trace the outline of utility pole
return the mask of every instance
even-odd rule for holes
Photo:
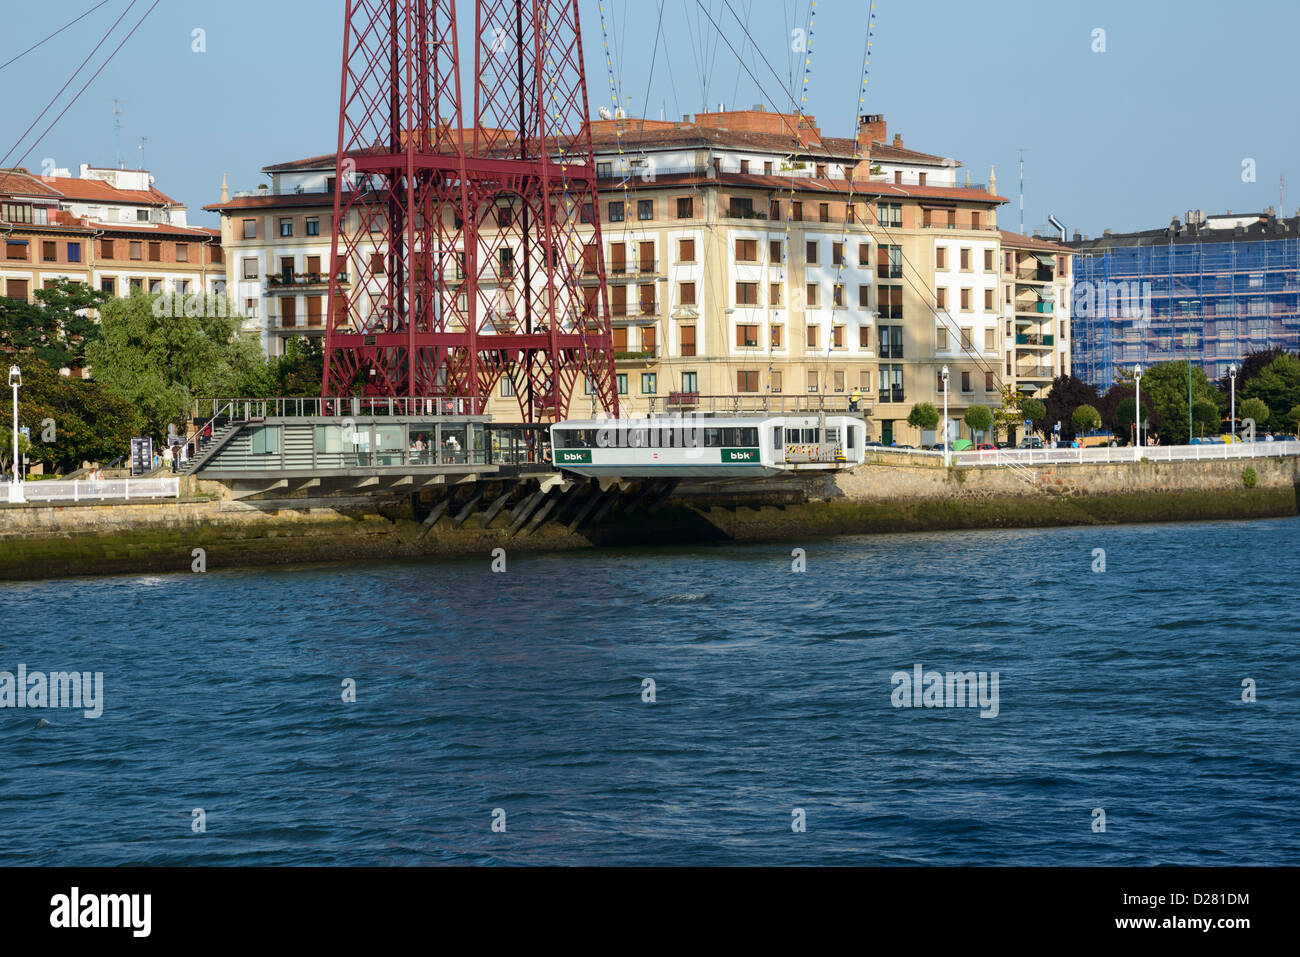
[[[145,168],[144,157],[145,144],[147,143],[147,137],[142,137],[139,145],[140,161],[139,168],[142,172]]]
[[[115,122],[115,151],[116,169],[124,169],[120,144],[121,122],[120,118],[122,114],[120,107],[120,100],[113,97]]]

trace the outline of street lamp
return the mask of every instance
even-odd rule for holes
[[[943,385],[944,404],[943,421],[943,438],[944,460],[945,466],[950,465],[949,442],[948,409],[949,375],[949,369],[945,364],[941,370],[941,374]]]
[[[1135,392],[1135,452],[1134,456],[1135,460],[1141,459],[1141,418],[1140,395],[1140,385],[1142,374],[1142,368],[1138,363],[1134,368]]]
[[[1230,380],[1230,429],[1231,435],[1235,438],[1235,380],[1237,376],[1237,368],[1235,364],[1229,366],[1228,373]]]
[[[9,372],[9,384],[12,388],[13,400],[13,479],[10,487],[9,502],[14,503],[21,503],[25,501],[22,487],[19,480],[19,457],[18,438],[19,434],[18,417],[18,390],[22,383],[21,370],[17,365],[11,365]]]

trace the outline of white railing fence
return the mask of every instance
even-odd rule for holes
[[[1045,448],[1039,449],[1005,449],[957,452],[953,456],[953,464],[964,467],[977,466],[1131,462],[1140,460],[1166,461],[1226,460],[1280,457],[1300,455],[1300,441],[1258,442],[1250,443],[1214,444],[1142,447]]]
[[[29,481],[22,484],[23,495],[28,502],[43,501],[129,501],[156,498],[178,498],[180,494],[180,479],[175,477],[100,480],[46,481]]]

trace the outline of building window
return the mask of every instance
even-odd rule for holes
[[[643,373],[641,376],[641,392],[645,395],[653,395],[657,393],[657,373]]]
[[[769,305],[772,307],[780,306],[782,301],[782,294],[781,296],[782,287],[779,282],[769,283]]]
[[[623,222],[625,219],[625,206],[623,201],[611,201],[608,205],[608,217],[610,222]]]
[[[771,264],[779,264],[784,260],[783,251],[783,245],[781,240],[769,240],[769,259]]]
[[[841,325],[833,325],[831,331],[831,343],[833,348],[844,348],[844,335],[843,337],[844,327]]]
[[[881,403],[900,403],[905,401],[903,383],[903,366],[898,364],[879,365],[877,379],[879,387],[878,399]]]
[[[871,287],[868,285],[859,285],[859,309],[870,309],[870,291]]]
[[[281,218],[279,221],[279,234],[281,237],[290,238],[294,235],[292,218]]]
[[[24,279],[11,279],[6,280],[6,298],[26,302],[28,298],[28,281]]]
[[[682,372],[682,391],[686,393],[698,393],[698,374],[695,372]]]
[[[248,317],[253,318],[257,318],[259,314],[259,300],[255,298],[245,298],[245,312]]]
[[[116,280],[110,277],[101,279],[101,291],[111,296],[116,294]]]
[[[902,277],[902,246],[890,245],[878,246],[878,278],[883,279],[890,278],[897,279]]]
[[[737,261],[748,262],[752,262],[757,261],[757,241],[753,239],[737,239],[735,245],[735,257]]]
[[[984,292],[984,309],[990,311],[994,309],[994,289],[986,289]]]
[[[832,242],[832,265],[841,267],[844,263],[844,247],[842,242]]]
[[[679,331],[680,343],[680,355],[684,357],[692,357],[696,355],[696,327],[692,325],[690,326],[682,326]],[[694,391],[689,389],[685,391]]]
[[[729,216],[732,218],[753,218],[753,202],[751,198],[731,197],[729,203]]]
[[[942,311],[946,311],[947,307],[946,300],[946,288],[942,287],[936,289],[936,309]]]
[[[833,306],[841,309],[844,305],[844,286],[841,284],[834,284],[832,288]]]
[[[647,221],[654,219],[654,201],[649,199],[637,200],[637,218],[641,221]]]
[[[783,325],[772,325],[770,328],[770,336],[771,348],[779,350],[783,348]]]
[[[178,244],[176,246],[176,262],[189,262],[189,244]]]
[[[242,231],[242,238],[247,239],[253,239],[257,238],[257,221],[254,219],[246,219],[242,221],[243,228]]]
[[[964,394],[973,391],[972,387],[971,374],[968,370],[961,373],[961,390]]]
[[[115,259],[115,244],[113,239],[100,239],[100,257],[104,259]]]
[[[966,352],[970,352],[973,348],[973,331],[971,327],[961,327],[960,332],[960,348]]]
[[[806,244],[806,263],[810,265],[816,265],[819,261],[819,243],[816,241],[808,241]]]
[[[159,242],[149,242],[148,258],[150,262],[161,262],[162,258],[161,253],[163,245]]]
[[[996,391],[994,373],[990,371],[986,371],[984,374],[984,391],[987,393],[992,393]]]
[[[948,330],[943,327],[936,328],[936,352],[945,352],[949,350],[950,346],[950,339]]]
[[[902,207],[900,203],[886,203],[882,202],[877,204],[877,214],[878,222],[881,226],[888,227],[901,227],[902,223],[902,217],[901,213]]]
[[[307,236],[319,236],[320,232],[320,222],[319,217],[308,217],[305,222],[305,231]]]
[[[70,263],[79,263],[81,260],[81,244],[78,242],[69,242],[67,245],[67,261]]]
[[[972,228],[977,230],[982,228],[982,215],[980,211],[976,210],[971,213],[971,220]]]
[[[149,211],[144,209],[136,209],[136,218],[138,222],[149,222]]]
[[[818,288],[817,284],[813,283],[806,284],[806,304],[807,308],[817,308],[819,303]]]
[[[802,221],[803,217],[803,202],[795,200],[791,204],[790,218],[795,221]]]
[[[772,199],[769,204],[769,220],[778,221],[782,218],[780,210],[780,203],[779,199]]]
[[[835,370],[833,373],[833,388],[834,392],[841,393],[845,392],[845,383],[846,381],[845,372],[841,370]]]
[[[968,288],[963,288],[960,292],[960,307],[961,311],[966,312],[971,311],[971,290]]]
[[[691,263],[695,262],[695,241],[692,239],[681,239],[679,242],[679,262],[684,263]]]
[[[971,249],[967,248],[961,248],[959,256],[960,266],[960,271],[971,271]]]
[[[996,329],[985,329],[984,352],[989,353],[996,352]]]
[[[984,250],[984,270],[990,272],[994,270],[994,252],[991,248]]]
[[[57,243],[50,241],[44,241],[42,244],[42,258],[44,262],[57,262]]]
[[[809,370],[807,373],[807,391],[810,393],[814,393],[819,391],[819,383],[818,372],[815,370]]]
[[[688,219],[693,218],[693,197],[682,197],[676,199],[676,215],[678,219]]]
[[[936,246],[936,270],[946,270],[946,247],[942,246]]]
[[[754,393],[759,391],[759,375],[758,371],[746,371],[742,370],[737,372],[737,393]]]
[[[758,283],[754,282],[736,282],[736,304],[740,306],[754,306],[758,305],[758,294],[757,296]]]
[[[692,306],[696,305],[696,284],[693,282],[681,282],[679,285],[679,294],[678,298],[680,306]]]
[[[770,388],[773,393],[781,393],[783,389],[783,381],[782,372],[778,370],[774,370],[770,372]]]
[[[255,279],[259,278],[259,262],[257,258],[244,258],[243,262],[242,277],[247,280]]]
[[[739,324],[736,328],[736,344],[738,348],[756,348],[758,344],[759,327],[755,324]]]
[[[904,359],[903,340],[903,327],[898,325],[883,325],[879,328],[879,357],[889,359]]]
[[[887,319],[903,319],[902,296],[902,286],[880,286],[877,293],[877,305],[880,317]]]
[[[806,347],[811,350],[816,350],[818,343],[818,328],[814,325],[808,325],[806,328]]]
[[[143,244],[140,242],[129,242],[129,258],[132,260],[143,260]]]
[[[869,243],[860,243],[858,247],[858,266],[864,268],[870,268],[870,247]]]
[[[580,222],[584,224],[594,224],[594,220],[595,216],[593,204],[589,202],[583,202],[580,212]]]
[[[516,392],[513,381],[507,377],[502,377],[500,384],[500,397],[516,397]]]
[[[829,212],[829,203],[819,203],[819,221],[825,223],[830,221]]]

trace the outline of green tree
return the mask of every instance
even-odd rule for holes
[[[1120,432],[1130,440],[1134,437],[1133,428],[1135,417],[1136,400],[1132,395],[1119,401],[1116,410],[1116,420],[1120,428]],[[1145,399],[1141,405],[1141,420],[1145,424],[1151,413],[1150,407]],[[1146,429],[1144,424],[1144,434]]]
[[[1009,439],[1014,429],[1020,426],[1024,417],[1021,406],[1021,397],[1011,385],[1003,385],[1002,390],[1001,403],[998,409],[993,412],[993,417],[998,433]]]
[[[986,406],[977,404],[969,407],[965,413],[964,420],[967,425],[972,431],[972,436],[976,433],[987,433],[994,424],[994,415]]]
[[[913,406],[907,419],[908,425],[927,431],[936,430],[940,419],[940,413],[932,403],[922,402]]]
[[[1267,428],[1271,413],[1269,407],[1262,399],[1251,397],[1242,401],[1237,405],[1240,420],[1251,419],[1255,421],[1257,433],[1262,434]]]
[[[1047,412],[1045,403],[1038,399],[1030,397],[1022,397],[1020,401],[1020,407],[1023,417],[1031,421],[1035,430],[1041,431],[1046,427],[1045,419]]]
[[[1221,415],[1218,405],[1214,402],[1204,398],[1195,400],[1192,409],[1197,436],[1215,435],[1219,434],[1221,423]]]
[[[1256,398],[1262,400],[1269,410],[1269,414],[1256,422],[1260,428],[1279,430],[1289,428],[1291,408],[1300,403],[1300,357],[1287,352],[1275,357],[1238,390],[1239,400]],[[1239,402],[1239,410],[1244,408],[1244,403]]]
[[[1180,435],[1185,435],[1189,420],[1188,389],[1189,366],[1186,361],[1157,364],[1144,372],[1141,382],[1140,391],[1145,404],[1149,402],[1152,409],[1164,424],[1163,429],[1171,439],[1177,440]],[[1192,400],[1193,406],[1198,399],[1206,400],[1218,405],[1219,393],[1210,383],[1203,368],[1193,363],[1190,370]]]
[[[1086,432],[1098,430],[1101,424],[1101,415],[1093,405],[1083,404],[1075,408],[1071,415],[1070,420],[1079,432]]]
[[[89,313],[102,305],[109,297],[82,283],[60,278],[49,281],[49,286],[36,291],[34,305],[21,300],[0,299],[0,350],[11,356],[31,355],[55,369],[85,367],[85,346],[99,337],[99,326]]]
[[[1071,434],[1069,430],[1074,410],[1082,405],[1089,405],[1100,412],[1103,404],[1097,390],[1080,379],[1071,375],[1063,375],[1054,379],[1045,401],[1046,413],[1043,419],[1049,423],[1061,422],[1063,434]]]
[[[1293,434],[1300,435],[1300,403],[1288,410],[1287,419],[1287,431],[1291,431],[1293,426],[1295,430]]]
[[[214,316],[215,310],[205,310],[206,316],[158,316],[152,306],[158,297],[138,293],[127,299],[113,299],[104,305],[101,322],[102,338],[86,347],[95,380],[135,406],[143,415],[150,435],[164,436],[168,422],[180,425],[188,414],[193,397],[234,397],[266,361],[256,339],[238,335],[239,316]]]
[[[30,456],[33,461],[46,464],[52,470],[65,473],[80,467],[83,462],[109,462],[129,452],[130,438],[142,434],[143,418],[131,403],[117,396],[102,384],[64,375],[32,356],[28,356],[21,364],[23,383],[19,393],[20,401],[19,414],[20,424],[28,427],[32,438]]]

